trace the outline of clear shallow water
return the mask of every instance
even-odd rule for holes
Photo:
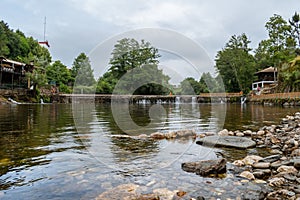
[[[156,141],[114,137],[114,135],[125,134],[132,135],[149,134],[156,131],[164,132],[183,129],[194,129],[197,133],[206,132],[213,132],[225,128],[232,130],[256,129],[262,126],[277,123],[287,114],[291,114],[298,111],[298,108],[265,107],[258,105],[244,105],[216,104],[212,105],[204,104],[169,104],[152,107],[148,105],[132,105],[128,107],[119,104],[117,115],[112,113],[109,105],[73,104],[47,104],[43,105],[0,105],[0,199],[89,199],[94,198],[102,192],[124,183],[134,183],[144,186],[141,192],[147,193],[156,188],[182,189],[192,194],[215,192],[215,186],[230,187],[235,180],[230,178],[218,180],[200,177],[181,170],[181,162],[215,158],[217,149],[208,149],[195,144],[193,140]],[[244,156],[248,151],[225,151],[225,155],[235,157]],[[130,116],[123,113],[128,108]],[[207,184],[208,180],[214,184]],[[232,196],[236,195],[233,191]]]

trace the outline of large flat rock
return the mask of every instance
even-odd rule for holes
[[[231,136],[208,136],[206,137],[201,139],[196,142],[197,144],[205,146],[224,147],[236,148],[241,149],[245,149],[253,147],[257,144],[252,140],[248,138],[243,137]]]
[[[182,169],[187,172],[192,172],[202,176],[215,175],[222,173],[226,173],[226,163],[227,163],[226,159],[222,158],[221,159],[215,160],[206,160],[194,162],[190,162],[182,163]]]

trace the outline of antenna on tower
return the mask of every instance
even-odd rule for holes
[[[47,40],[46,39],[46,17],[45,15],[44,22],[44,39],[43,37],[44,40],[38,43],[40,44],[44,44],[48,47],[50,48],[50,46]]]

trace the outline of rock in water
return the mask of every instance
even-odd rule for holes
[[[222,158],[221,159],[215,160],[207,160],[194,162],[190,162],[182,163],[182,169],[187,172],[192,172],[198,174],[196,175],[207,176],[213,174],[221,174],[226,172],[226,163],[227,163],[226,159]]]
[[[105,192],[104,192],[97,197],[96,196],[96,200],[103,200],[120,199],[136,199],[137,197],[136,191],[139,186],[134,184],[123,184],[125,185],[120,185],[112,189]]]
[[[241,149],[245,149],[253,147],[257,144],[252,140],[248,138],[243,137],[231,136],[207,136],[207,137],[199,139],[196,143],[201,145],[221,147],[229,147]]]

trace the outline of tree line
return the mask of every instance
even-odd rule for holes
[[[15,31],[9,27],[9,25],[3,21],[0,21],[0,56],[17,61],[29,64],[32,63],[35,67],[34,72],[26,75],[30,77],[30,79],[38,95],[39,88],[49,85],[54,85],[58,87],[60,92],[65,93],[71,93],[76,79],[82,88],[76,88],[84,91],[88,90],[91,91],[90,87],[95,84],[95,82],[89,59],[84,53],[81,53],[75,58],[71,68],[69,68],[60,61],[59,60],[53,61],[50,53],[47,48],[39,44],[37,40],[32,37],[26,37],[22,31],[18,30]]]
[[[124,38],[118,41],[115,45],[110,58],[108,71],[101,76],[98,80],[95,80],[89,59],[83,52],[75,58],[71,68],[66,67],[60,60],[53,62],[50,54],[47,48],[41,46],[38,41],[31,37],[27,37],[19,30],[14,31],[3,21],[0,22],[0,55],[8,58],[27,63],[33,62],[36,67],[34,75],[31,73],[31,79],[37,87],[49,84],[54,84],[59,86],[60,92],[69,93],[73,91],[77,93],[94,93],[109,94],[113,93],[124,94],[158,94],[163,95],[171,93],[176,94],[195,94],[211,92],[222,92],[223,84],[227,92],[238,92],[243,91],[246,95],[251,89],[251,85],[256,79],[255,72],[267,67],[272,66],[278,69],[278,84],[277,91],[282,92],[299,91],[300,87],[300,60],[297,56],[300,52],[300,31],[299,14],[296,12],[291,18],[286,20],[282,16],[275,14],[266,22],[265,27],[269,37],[261,41],[256,49],[250,49],[251,42],[245,33],[231,36],[229,40],[221,50],[217,52],[215,59],[215,64],[216,76],[211,75],[209,72],[203,73],[199,80],[189,77],[185,79],[181,82],[179,87],[174,86],[169,83],[170,77],[164,74],[162,70],[158,68],[160,55],[157,49],[148,42],[143,40],[139,41],[132,38]]]

